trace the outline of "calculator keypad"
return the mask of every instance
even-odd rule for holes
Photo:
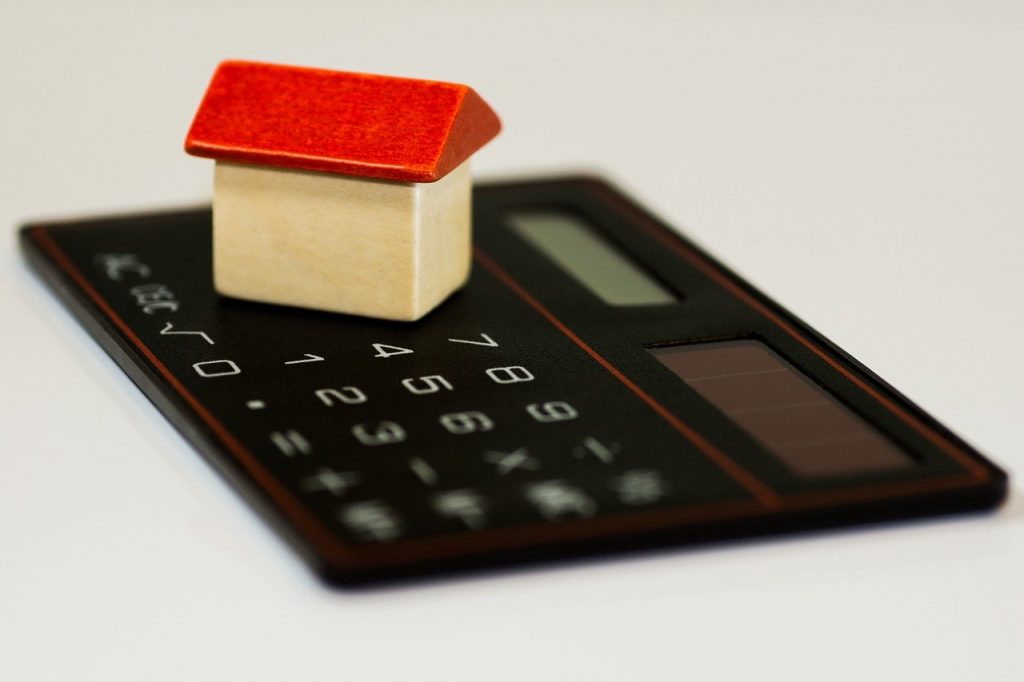
[[[254,423],[273,424],[264,437],[272,449],[257,440],[246,444],[255,451],[265,452],[269,465],[350,543],[393,542],[402,538],[444,533],[473,532],[521,523],[555,523],[636,508],[696,501],[697,496],[664,457],[650,456],[649,444],[629,444],[629,437],[601,424],[607,420],[599,401],[579,395],[581,380],[551,364],[531,364],[529,353],[495,330],[474,333],[487,343],[464,344],[448,339],[427,341],[430,359],[416,358],[420,343],[370,343],[342,350],[339,355],[364,359],[337,367],[327,361],[298,377],[259,398],[268,407],[250,415]],[[287,403],[289,420],[269,421],[274,403]],[[665,449],[685,447],[685,441],[670,431],[663,434]],[[444,359],[445,342],[459,361]],[[561,352],[580,353],[570,343]]]
[[[594,360],[484,268],[475,267],[470,285],[421,324],[397,324],[246,303],[212,296],[207,252],[189,248],[190,260],[167,260],[161,254],[183,250],[177,242],[203,243],[208,224],[178,220],[126,234],[101,229],[62,235],[64,248],[93,267],[84,273],[144,344],[289,492],[347,544],[380,543],[533,524],[555,524],[644,508],[684,506],[712,500],[749,498],[749,494],[710,462]]]

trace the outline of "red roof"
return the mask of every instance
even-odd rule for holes
[[[450,83],[229,60],[218,67],[188,133],[184,147],[188,153],[217,159],[409,182],[431,182],[440,179],[494,137],[502,127],[496,114],[470,87]]]

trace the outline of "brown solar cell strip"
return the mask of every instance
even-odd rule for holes
[[[869,424],[761,342],[754,339],[681,345],[650,349],[655,357],[778,458],[797,475],[805,477],[828,477],[911,467],[913,462],[904,452]]]

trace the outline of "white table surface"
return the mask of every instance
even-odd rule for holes
[[[502,115],[506,129],[474,162],[479,178],[588,169],[612,179],[857,357],[1013,474],[1024,474],[1024,352],[1024,5],[1009,2],[637,3],[629,10],[602,2],[488,3],[204,2],[5,2],[0,13],[0,220],[7,232],[0,257],[0,680],[719,680],[1024,680],[1024,524],[1018,479],[999,513],[491,574],[359,593],[327,591],[167,423],[30,274],[16,249],[15,229],[24,219],[175,206],[208,200],[212,165],[180,150],[190,118],[217,60],[238,57],[460,81],[474,85]]]

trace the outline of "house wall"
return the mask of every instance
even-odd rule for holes
[[[469,273],[471,190],[468,161],[435,183],[400,183],[217,161],[214,182],[214,281],[218,292],[233,297],[391,319],[410,320],[421,317],[462,284]]]

